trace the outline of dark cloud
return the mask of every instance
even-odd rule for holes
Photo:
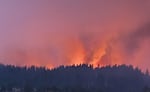
[[[131,55],[132,53],[136,53],[137,50],[138,52],[138,47],[139,49],[141,45],[142,47],[143,42],[148,39],[150,38],[150,23],[148,23],[143,26],[137,28],[136,30],[129,32],[123,36],[121,38],[122,44],[124,44],[124,48],[128,51],[128,54]]]

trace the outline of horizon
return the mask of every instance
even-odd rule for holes
[[[101,68],[111,67],[109,68],[124,66],[128,67],[132,67],[134,69],[138,69],[143,73],[145,74],[148,70],[149,73],[149,70],[148,69],[144,70],[141,69],[137,66],[130,65],[124,64],[119,64],[121,65],[117,64],[119,65],[115,64],[113,65],[109,64],[111,65],[107,65],[103,66],[105,65],[100,65],[99,64],[97,65],[81,63],[83,64],[77,64],[65,65],[61,65],[54,67],[50,68],[45,66],[42,66],[30,65],[31,66],[27,65],[21,66],[10,64],[4,64],[0,63],[0,65],[5,66],[10,66],[22,68],[27,67],[25,68],[29,69],[33,67],[38,68],[43,68],[47,70],[51,70],[59,68],[63,66],[64,68],[68,67],[72,67],[72,66],[76,67],[85,65],[92,68],[93,69],[98,69],[96,68],[103,69]]]

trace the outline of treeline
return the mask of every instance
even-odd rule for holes
[[[129,66],[125,65],[118,65],[93,68],[93,67],[94,66],[85,64],[68,66],[61,66],[57,68],[51,69],[47,69],[44,67],[37,67],[33,66],[28,68],[29,67],[18,67],[10,65],[5,65],[1,64],[0,67],[0,92],[51,92],[150,92],[150,77],[148,71],[146,73],[142,73],[140,69],[136,68],[132,68],[134,67],[130,65]]]

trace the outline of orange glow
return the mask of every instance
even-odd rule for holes
[[[84,63],[85,53],[83,46],[83,45],[78,39],[74,39],[70,40],[69,38],[70,42],[69,40],[66,45],[67,45],[65,48],[65,50],[67,50],[66,52],[66,56],[68,60],[67,64],[79,64]]]
[[[105,47],[101,48],[100,48],[94,52],[94,54],[92,58],[92,60],[90,64],[94,64],[92,65],[97,66],[97,64],[103,65],[100,61],[103,55],[104,56],[106,54],[105,49]]]

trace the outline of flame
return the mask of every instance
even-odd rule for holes
[[[64,50],[67,50],[66,55],[66,56],[68,60],[68,64],[79,64],[84,63],[85,53],[85,51],[83,45],[80,40],[76,39],[73,39],[68,42],[67,43],[66,49]]]
[[[69,65],[76,64],[74,65],[86,63],[87,64],[91,64],[95,67],[98,65],[105,66],[103,65],[113,64],[111,65],[117,64],[121,64],[121,62],[120,62],[122,59],[118,52],[112,51],[110,50],[109,52],[109,47],[107,43],[105,41],[102,43],[95,46],[93,46],[97,48],[98,49],[94,49],[90,51],[91,52],[86,51],[84,44],[80,39],[76,38],[69,38],[71,39],[67,39],[64,43],[57,47],[62,47],[60,48],[63,53],[62,54],[58,54],[59,52],[57,54],[58,57],[53,58],[46,48],[45,52],[43,49],[39,51],[39,50],[36,49],[28,50],[23,51],[18,49],[13,51],[9,51],[9,54],[5,55],[6,57],[7,55],[7,61],[14,61],[16,65],[25,65],[29,66],[33,65],[38,66],[44,66],[48,68],[52,68],[58,66],[62,64],[65,65]],[[60,58],[58,59],[56,61],[56,58]],[[54,54],[53,52],[52,54]]]
[[[94,52],[94,54],[92,58],[91,64],[94,64],[92,65],[97,66],[97,64],[101,64],[100,65],[102,64],[99,62],[103,55],[104,56],[106,54],[105,47],[101,47],[103,48],[100,48]]]

